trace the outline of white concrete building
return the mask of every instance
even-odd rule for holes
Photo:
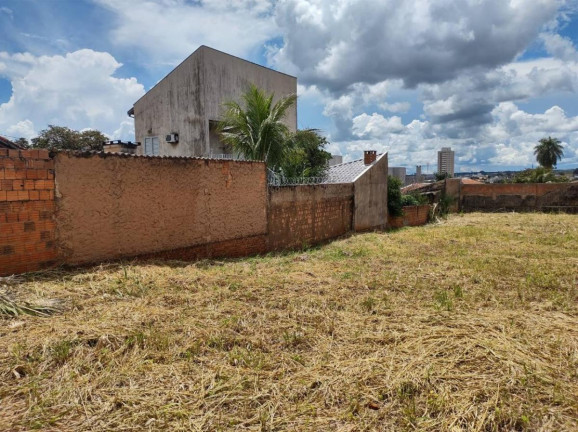
[[[243,92],[252,84],[270,94],[274,92],[274,103],[280,98],[297,92],[297,78],[292,76],[264,67],[205,46],[201,46],[135,103],[127,113],[135,118],[135,133],[136,141],[141,143],[137,150],[138,154],[169,156],[195,156],[210,157],[230,153],[223,145],[215,132],[216,123],[220,117],[223,103],[232,100],[239,101]],[[293,133],[297,128],[297,109],[295,105],[288,111],[285,122]]]

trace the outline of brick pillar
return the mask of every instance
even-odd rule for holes
[[[0,149],[0,276],[15,274],[42,269],[53,265],[57,258],[54,215],[55,209],[54,192],[55,188],[54,175],[54,163],[47,150],[22,150]]]

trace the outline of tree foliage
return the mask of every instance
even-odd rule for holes
[[[544,138],[540,139],[539,144],[535,145],[534,152],[537,162],[543,167],[547,169],[552,169],[563,156],[563,147],[560,140],[549,136],[548,138]]]
[[[388,175],[387,195],[387,199],[388,211],[389,215],[394,217],[403,215],[403,209],[401,187],[401,180],[394,176]]]
[[[24,149],[28,148],[30,145],[29,141],[25,138],[23,137],[21,137],[14,141],[15,144]]]
[[[303,177],[323,177],[328,167],[328,162],[331,157],[330,153],[323,149],[328,143],[327,139],[318,133],[320,132],[315,129],[306,129],[300,130],[290,136],[286,143],[286,151],[284,159],[279,166],[279,170],[283,176],[290,178]]]
[[[80,132],[66,127],[49,125],[47,129],[41,131],[38,137],[32,139],[32,147],[39,148],[43,148],[53,150],[80,150],[85,151],[89,150],[98,151],[102,151],[104,142],[109,140],[106,136],[99,131],[95,130],[87,130]]]
[[[452,178],[451,174],[447,173],[449,172],[436,173],[438,172],[434,173],[434,174],[436,181],[439,181],[444,180],[448,178]]]
[[[568,177],[564,176],[559,176],[555,175],[552,171],[543,167],[539,167],[535,169],[528,169],[520,172],[516,174],[512,180],[513,183],[561,183],[569,181]]]
[[[242,95],[242,104],[232,100],[224,104],[225,110],[218,124],[218,130],[222,141],[236,153],[242,155],[248,159],[265,161],[272,168],[278,167],[284,159],[287,148],[286,142],[290,134],[288,127],[282,122],[289,108],[295,104],[297,95],[289,95],[273,103],[274,95],[266,93],[254,85],[250,85],[249,89]]]

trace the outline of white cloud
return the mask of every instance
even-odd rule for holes
[[[383,110],[395,113],[405,113],[409,111],[412,105],[408,102],[402,102],[390,103],[384,102],[377,105]]]
[[[269,0],[205,0],[201,2],[188,2],[184,0],[145,0],[137,3],[113,0],[93,0],[116,14],[116,26],[111,35],[113,42],[120,46],[140,49],[146,53],[152,64],[176,64],[184,59],[201,45],[207,45],[237,56],[246,57],[257,47],[277,34],[275,24],[271,15],[273,2]]]
[[[353,118],[352,130],[356,139],[332,143],[341,154],[349,154],[351,158],[361,157],[363,150],[372,149],[389,153],[390,166],[408,166],[412,171],[415,165],[430,166],[430,172],[435,169],[437,151],[444,146],[451,146],[456,151],[456,165],[458,170],[470,171],[491,166],[503,168],[535,165],[533,150],[539,139],[548,136],[555,136],[563,142],[565,154],[561,164],[578,164],[578,117],[569,117],[562,108],[555,106],[541,113],[533,114],[520,110],[513,102],[503,102],[491,111],[491,123],[479,128],[477,134],[464,138],[451,138],[439,133],[440,128],[427,121],[414,120],[404,126],[399,117],[395,116],[387,118],[375,113],[370,115],[364,113]]]
[[[144,92],[143,86],[134,78],[117,78],[112,75],[122,66],[108,53],[84,49],[61,56],[43,56],[37,57],[30,54],[10,54],[0,51],[0,73],[11,81],[13,91],[9,101],[0,105],[0,128],[8,131],[11,135],[31,138],[50,124],[70,127],[76,129],[95,128],[115,138],[133,139],[126,125],[123,130],[120,125],[129,122],[126,112]],[[119,130],[127,135],[118,136],[114,133]]]
[[[0,7],[0,14],[5,14],[9,16],[11,20],[12,18],[13,20],[13,10],[7,7]]]
[[[410,88],[420,83],[443,82],[475,67],[493,68],[511,61],[537,37],[542,27],[554,19],[560,5],[557,0],[458,0],[450,2],[442,0],[350,0],[336,2],[332,0],[280,0],[276,9],[276,19],[284,38],[284,44],[270,53],[270,60],[281,69],[296,73],[305,84],[314,84],[340,93],[357,82],[372,84],[390,79],[400,79]]]
[[[402,133],[405,129],[400,117],[396,116],[386,118],[379,114],[375,113],[368,115],[364,113],[353,118],[353,124],[352,131],[354,135],[363,138],[382,138],[391,133]]]

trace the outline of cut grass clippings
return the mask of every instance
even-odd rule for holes
[[[58,298],[66,304],[66,311],[49,317],[0,316],[0,430],[109,430],[404,431],[567,431],[578,430],[578,216],[535,214],[470,214],[452,216],[443,223],[391,232],[355,235],[322,247],[300,252],[237,260],[109,264],[70,272],[53,271],[25,276],[16,289],[22,298]]]

